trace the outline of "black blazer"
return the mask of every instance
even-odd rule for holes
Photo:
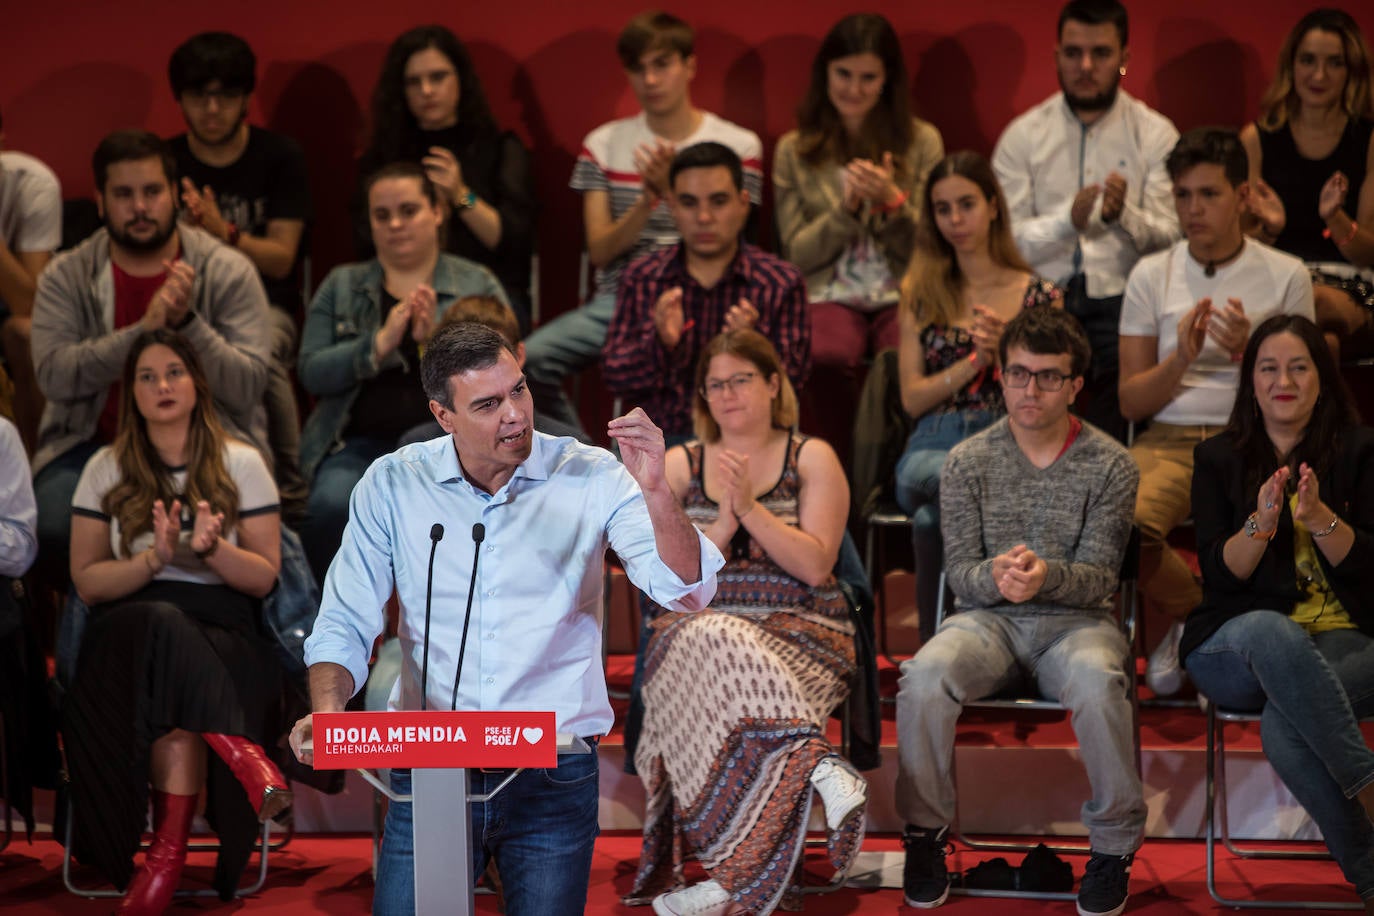
[[[1180,646],[1180,657],[1184,658],[1229,619],[1251,610],[1266,609],[1290,614],[1302,596],[1296,584],[1293,520],[1286,500],[1282,506],[1276,534],[1249,579],[1237,579],[1223,562],[1224,543],[1239,530],[1256,505],[1257,492],[1247,488],[1242,459],[1230,435],[1224,433],[1201,443],[1195,447],[1192,486],[1192,505],[1203,582],[1203,602],[1188,616]],[[1319,478],[1320,499],[1356,530],[1354,545],[1341,563],[1333,567],[1318,550],[1318,557],[1328,582],[1355,625],[1366,635],[1374,636],[1374,430],[1361,426],[1348,432],[1327,473]]]

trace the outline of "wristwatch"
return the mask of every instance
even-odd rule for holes
[[[1277,531],[1277,527],[1268,531],[1260,531],[1258,525],[1257,512],[1252,512],[1247,518],[1244,523],[1243,532],[1247,538],[1254,539],[1261,539],[1267,541],[1272,540]]]
[[[464,195],[459,198],[456,205],[458,210],[465,210],[472,209],[475,205],[477,201],[477,195],[469,188]]]

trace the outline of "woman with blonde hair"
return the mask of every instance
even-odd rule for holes
[[[797,416],[795,395],[773,344],[754,330],[735,330],[714,337],[698,361],[693,412],[697,439],[667,451],[666,479],[693,522],[723,551],[727,565],[717,574],[718,592],[710,608],[695,615],[658,611],[647,651],[643,692],[646,714],[634,761],[648,793],[640,869],[627,903],[652,903],[657,914],[771,913],[786,894],[803,845],[813,788],[824,804],[832,861],[846,871],[862,841],[867,785],[825,738],[825,720],[847,693],[856,654],[848,604],[833,574],[847,516],[848,486],[837,456],[825,442],[792,432]],[[694,854],[710,878],[680,890],[683,852]]]
[[[1060,292],[1052,283],[1035,275],[1020,255],[1010,230],[1007,205],[989,162],[977,153],[962,150],[942,159],[930,172],[922,198],[915,250],[903,282],[900,314],[899,370],[903,408],[917,421],[896,470],[896,494],[901,507],[912,516],[918,610],[922,639],[933,636],[942,552],[938,500],[939,475],[948,451],[957,443],[988,426],[1005,411],[1000,386],[994,381],[1001,329],[1023,308],[1063,304]]]
[[[73,585],[92,611],[62,713],[75,816],[72,854],[98,867],[117,887],[127,887],[120,914],[160,914],[171,901],[185,858],[188,832],[202,789],[208,789],[206,814],[222,841],[213,885],[225,900],[232,897],[260,824],[291,804],[286,780],[266,752],[284,731],[281,670],[262,626],[261,603],[276,583],[280,562],[280,514],[277,491],[262,456],[252,447],[226,436],[215,413],[209,386],[194,350],[184,338],[167,329],[141,334],[130,348],[119,392],[119,431],[113,444],[96,452],[84,469],[73,498],[71,565]],[[132,875],[132,860],[145,820],[151,780],[154,836],[142,868]]]
[[[1240,132],[1249,161],[1252,211],[1251,235],[1305,260],[1312,272],[1317,322],[1333,350],[1369,350],[1374,319],[1374,90],[1371,86],[1371,60],[1368,46],[1352,16],[1338,9],[1319,9],[1305,15],[1288,34],[1280,51],[1277,71],[1261,102],[1259,118]]]

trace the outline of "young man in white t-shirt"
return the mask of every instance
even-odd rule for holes
[[[1127,280],[1120,326],[1120,403],[1123,416],[1136,423],[1150,419],[1150,427],[1136,437],[1131,452],[1141,471],[1134,519],[1142,534],[1140,581],[1145,595],[1176,623],[1150,660],[1146,682],[1161,696],[1176,692],[1184,679],[1176,657],[1182,620],[1201,601],[1201,589],[1190,568],[1164,540],[1190,514],[1193,446],[1219,431],[1228,422],[1238,385],[1239,361],[1252,328],[1275,313],[1313,315],[1313,294],[1308,272],[1299,260],[1243,235],[1240,222],[1249,197],[1247,157],[1234,131],[1202,128],[1185,133],[1167,160],[1176,210],[1186,239],[1139,262]]]
[[[562,422],[581,427],[576,410],[561,390],[563,378],[598,361],[614,309],[620,274],[629,261],[660,247],[678,244],[680,236],[664,198],[668,190],[668,171],[677,150],[699,142],[716,141],[733,149],[743,162],[745,189],[755,204],[762,199],[761,142],[755,133],[693,107],[689,90],[696,71],[692,28],[681,19],[663,12],[646,12],[632,19],[620,35],[616,49],[642,111],[637,115],[607,123],[586,135],[569,186],[582,193],[587,254],[596,272],[596,286],[586,303],[535,331],[526,341],[526,371],[541,409]]]

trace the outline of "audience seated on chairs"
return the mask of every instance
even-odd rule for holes
[[[778,353],[761,333],[739,329],[716,336],[703,351],[695,375],[694,422],[699,439],[668,450],[667,481],[692,520],[727,557],[709,610],[687,615],[657,609],[644,677],[645,720],[634,759],[648,796],[640,869],[626,903],[650,902],[658,914],[772,913],[787,893],[805,834],[813,786],[824,804],[832,862],[846,872],[862,842],[867,784],[825,739],[825,720],[844,696],[855,664],[854,636],[846,599],[833,574],[844,532],[848,492],[842,468],[827,442],[795,434],[796,399]],[[709,880],[679,891],[683,854],[695,854]]]
[[[1033,273],[1020,256],[1010,231],[1005,200],[986,158],[967,150],[945,157],[932,169],[920,201],[916,247],[903,283],[900,317],[899,373],[903,407],[917,421],[896,468],[896,499],[912,519],[917,597],[921,638],[933,637],[942,553],[938,499],[940,472],[948,451],[957,443],[987,427],[1005,411],[1001,391],[995,379],[999,338],[1004,325],[1023,309],[1062,303],[1057,287]]]
[[[1221,708],[1260,711],[1264,752],[1284,783],[1317,823],[1331,852],[1370,912],[1374,914],[1374,757],[1360,731],[1357,718],[1374,714],[1374,431],[1363,426],[1317,325],[1303,316],[1278,315],[1259,324],[1245,349],[1236,401],[1224,431],[1197,446],[1192,494],[1203,579],[1203,601],[1188,617],[1179,652],[1200,691]]]
[[[222,841],[214,885],[224,899],[232,895],[262,821],[282,811],[292,799],[281,773],[265,752],[284,732],[281,671],[271,644],[261,631],[261,602],[277,581],[280,556],[280,519],[276,488],[261,454],[222,429],[194,343],[167,328],[138,334],[128,345],[119,397],[119,435],[88,462],[73,497],[72,584],[92,611],[62,715],[75,819],[72,855],[97,867],[116,887],[128,887],[120,913],[160,914],[171,900],[185,857],[188,832],[202,788],[208,788],[208,816]],[[132,858],[144,826],[151,777],[154,837],[141,869],[132,875]]]
[[[1151,420],[1149,428],[1136,437],[1130,451],[1142,473],[1134,517],[1142,538],[1140,581],[1142,593],[1174,622],[1150,658],[1145,682],[1158,696],[1176,693],[1184,683],[1176,649],[1182,621],[1201,599],[1201,588],[1188,565],[1165,538],[1189,517],[1193,446],[1220,430],[1232,410],[1239,375],[1237,364],[1253,326],[1278,312],[1313,317],[1312,286],[1300,261],[1244,235],[1241,226],[1250,193],[1245,153],[1234,132],[1200,127],[1184,135],[1166,160],[1179,219],[1187,238],[1141,261],[1128,277],[1120,323],[1120,408],[1132,422]]]
[[[1240,132],[1249,159],[1252,207],[1256,217],[1248,228],[1257,237],[1304,260],[1312,272],[1316,318],[1334,351],[1366,355],[1374,341],[1374,152],[1374,99],[1370,51],[1353,17],[1338,9],[1319,9],[1305,15],[1287,36],[1280,52],[1277,72],[1261,103],[1261,116]]]
[[[1124,442],[1126,427],[1117,403],[1118,327],[1126,278],[1135,263],[1144,255],[1167,246],[1180,236],[1164,161],[1180,136],[1170,120],[1119,88],[1129,63],[1127,11],[1119,0],[1070,0],[1060,11],[1055,59],[1061,91],[1010,122],[998,142],[992,163],[1008,199],[1013,231],[1020,250],[1035,270],[1065,288],[1067,309],[1083,323],[1093,349],[1085,419]]]
[[[823,435],[848,453],[850,407],[858,398],[865,357],[899,342],[896,312],[899,283],[912,252],[916,223],[926,175],[945,152],[936,127],[909,114],[909,81],[900,43],[889,21],[877,14],[846,15],[827,33],[812,63],[809,87],[798,109],[798,128],[780,138],[773,161],[780,252],[805,273],[811,310],[817,386],[808,402]]]
[[[627,399],[629,406],[642,406],[657,422],[671,445],[692,437],[692,381],[701,351],[722,331],[752,329],[769,338],[781,356],[785,373],[799,391],[809,369],[811,340],[803,278],[795,266],[740,239],[752,203],[743,183],[743,167],[738,155],[726,145],[707,141],[684,148],[672,159],[666,195],[681,242],[645,255],[625,268],[603,352],[603,378],[609,390]]]
[[[377,257],[370,261],[340,266],[326,277],[309,308],[302,334],[298,372],[303,387],[318,399],[302,433],[302,470],[312,483],[302,538],[315,578],[322,582],[346,524],[351,490],[374,459],[395,449],[399,438],[414,427],[433,419],[424,399],[419,370],[420,351],[446,309],[457,299],[471,295],[491,296],[505,304],[506,296],[496,277],[486,267],[440,250],[440,233],[446,219],[435,186],[418,163],[398,162],[381,168],[364,183]]]
[[[616,50],[642,111],[636,115],[601,125],[585,137],[569,186],[582,194],[587,253],[596,271],[595,289],[587,302],[534,332],[527,341],[527,371],[536,403],[561,422],[581,426],[575,408],[562,389],[564,379],[596,362],[605,344],[622,272],[636,257],[679,241],[678,229],[664,200],[670,192],[668,173],[676,151],[707,140],[722,143],[736,152],[744,166],[744,188],[755,206],[762,201],[761,143],[755,133],[693,106],[689,88],[698,68],[692,28],[679,18],[663,12],[647,12],[632,19],[620,34]]]
[[[521,338],[519,321],[511,306],[491,295],[474,295],[457,299],[443,314],[439,328],[458,323],[472,322],[488,328],[500,334],[514,352],[518,364],[523,367],[525,360],[524,342]],[[536,431],[555,436],[571,436],[588,445],[592,444],[579,428],[567,426],[550,417],[534,405],[534,427]],[[447,435],[437,421],[432,419],[411,429],[401,437],[397,445],[405,445]]]
[[[899,761],[896,802],[905,830],[904,898],[910,906],[929,908],[944,903],[950,884],[944,861],[949,826],[956,812],[952,770],[956,722],[964,703],[992,695],[1028,674],[1042,694],[1069,708],[1093,794],[1081,810],[1093,850],[1077,899],[1081,916],[1120,913],[1125,905],[1132,859],[1143,839],[1146,809],[1134,759],[1133,717],[1126,670],[1131,648],[1108,612],[1130,533],[1137,472],[1126,451],[1115,440],[1069,413],[1089,361],[1089,341],[1076,320],[1059,309],[1022,310],[1004,329],[999,346],[1007,417],[952,448],[939,486],[947,576],[958,610],[902,669],[897,706]]]
[[[206,231],[176,220],[175,164],[164,142],[146,131],[124,130],[105,136],[93,155],[94,178],[104,227],[75,248],[58,256],[40,275],[34,302],[32,349],[38,382],[47,400],[33,462],[40,551],[38,566],[51,584],[67,582],[71,498],[83,466],[97,448],[114,440],[119,412],[121,375],[131,342],[142,332],[163,328],[176,329],[195,350],[209,381],[218,412],[227,429],[270,457],[263,400],[270,359],[268,304],[258,273],[245,255],[221,244]]]
[[[389,162],[410,161],[421,164],[438,190],[446,216],[446,250],[488,267],[500,281],[525,332],[530,324],[531,263],[536,209],[530,154],[516,134],[497,126],[467,48],[445,26],[427,25],[404,32],[390,45],[371,99],[371,135],[359,164],[360,188],[355,200],[360,257],[370,257],[375,251],[362,181]]]
[[[256,58],[245,40],[229,33],[211,32],[196,35],[175,49],[169,63],[169,83],[189,130],[166,141],[176,161],[184,218],[246,255],[258,270],[268,296],[271,357],[264,402],[275,477],[282,500],[284,517],[297,524],[304,512],[307,487],[299,469],[300,421],[292,376],[297,338],[296,316],[303,310],[296,274],[310,205],[304,152],[290,137],[247,124],[246,118],[255,85]]]
[[[31,321],[37,277],[62,241],[62,201],[59,181],[51,169],[33,156],[3,149],[4,133],[0,128],[0,337],[3,341],[3,355],[11,381],[15,384],[13,403],[16,423],[26,450],[33,451],[44,400],[35,379],[30,347]]]

